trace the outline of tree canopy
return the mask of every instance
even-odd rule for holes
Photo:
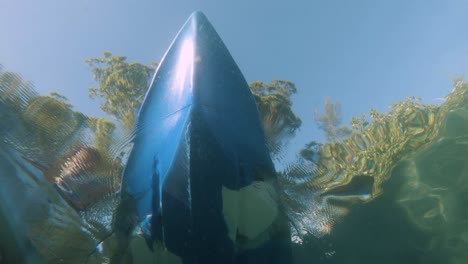
[[[291,96],[297,92],[296,86],[293,82],[286,80],[274,80],[270,83],[266,83],[259,81],[254,81],[249,84],[251,90],[256,100],[260,116],[262,120],[266,135],[270,143],[270,147],[273,152],[277,151],[285,137],[292,136],[302,123],[301,119],[292,111],[292,105]]]
[[[318,128],[325,132],[325,137],[328,142],[332,142],[340,140],[350,135],[352,131],[346,126],[340,126],[342,122],[341,109],[341,104],[338,102],[333,103],[330,97],[325,97],[324,112],[320,113],[316,108],[314,111],[314,120]]]
[[[313,114],[313,118],[318,128],[324,132],[326,140],[329,143],[339,141],[348,137],[352,132],[352,130],[346,126],[340,126],[342,123],[341,108],[341,104],[338,102],[333,103],[330,97],[325,97],[324,106],[324,112],[319,112],[316,108]],[[304,148],[300,151],[300,155],[305,159],[311,161],[316,161],[318,157],[317,156],[319,149],[324,145],[316,141],[312,141],[307,143]],[[360,118],[359,121],[363,121]]]
[[[89,88],[89,94],[91,98],[101,99],[101,109],[121,123],[125,129],[130,130],[133,128],[136,112],[141,105],[145,94],[149,86],[150,78],[154,71],[155,64],[148,66],[137,62],[129,63],[126,56],[113,56],[111,52],[105,51],[102,57],[94,58],[90,58],[85,61],[89,66],[94,75],[93,78],[99,85]]]
[[[9,109],[14,111],[17,113],[23,110],[28,103],[35,97],[39,95],[34,91],[32,83],[23,79],[20,74],[3,70],[3,67],[0,63],[0,101],[5,104]]]

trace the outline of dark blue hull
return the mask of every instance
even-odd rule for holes
[[[205,263],[289,263],[290,251],[289,236],[277,237],[255,250],[239,250],[236,239],[228,236],[229,230],[223,210],[223,188],[238,190],[251,184],[255,181],[274,181],[276,177],[254,98],[241,72],[216,32],[203,14],[197,11],[189,19],[179,33],[158,68],[140,111],[133,141],[134,146],[124,171],[122,183],[122,204],[117,215],[117,231],[125,236],[130,234],[132,223],[139,223],[150,248],[156,243],[161,243],[171,252],[179,256],[185,264]],[[283,226],[287,233],[287,225]]]

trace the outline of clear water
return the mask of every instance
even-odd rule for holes
[[[270,239],[276,228],[286,226],[291,243],[294,263],[468,263],[468,84],[457,78],[441,104],[431,105],[412,97],[396,103],[385,113],[371,112],[366,124],[356,122],[345,136],[317,143],[303,157],[286,146],[296,134],[300,121],[291,109],[291,96],[296,92],[289,83],[251,83],[277,173],[271,181],[259,180],[238,191],[223,189],[222,203],[229,235],[239,251],[260,248]],[[121,263],[182,263],[178,256],[156,243],[154,253],[149,250],[142,235],[144,226],[134,228],[124,247],[115,230],[116,212],[120,202],[121,175],[133,146],[131,141],[140,130],[133,128],[136,111],[142,100],[139,96],[130,110],[122,108],[120,113],[98,118],[78,111],[67,99],[58,94],[45,94],[37,92],[33,85],[0,62],[0,263],[111,263],[115,255],[122,254]],[[130,77],[142,82],[143,91],[138,91],[142,98],[155,68],[148,67],[149,75]],[[119,100],[124,101],[132,93],[121,93]],[[104,84],[95,79],[96,87]],[[260,170],[258,177],[265,179]]]

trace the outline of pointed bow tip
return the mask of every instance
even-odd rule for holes
[[[196,11],[195,11],[191,14],[190,19],[198,22],[199,23],[203,21],[208,21],[207,17],[205,15],[202,11],[198,10]]]

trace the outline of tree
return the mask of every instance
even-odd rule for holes
[[[297,90],[294,83],[286,80],[273,80],[270,84],[259,81],[254,81],[249,84],[251,90],[256,100],[261,120],[262,120],[266,135],[270,145],[270,150],[274,152],[278,151],[285,138],[294,135],[295,131],[301,126],[301,119],[295,115],[292,109],[292,105],[291,96],[297,92]]]
[[[43,154],[45,158],[52,158],[51,153],[58,153],[58,150],[68,146],[70,141],[73,141],[75,135],[80,132],[87,117],[83,114],[72,110],[72,105],[66,101],[67,99],[62,95],[56,94],[56,96],[37,96],[29,103],[21,113],[21,118],[23,121],[25,126],[34,136],[34,142],[37,143],[44,152],[50,154]],[[60,100],[56,99],[57,95],[62,99]]]
[[[38,95],[34,90],[32,83],[24,80],[19,74],[7,71],[3,71],[3,67],[0,63],[0,102],[4,104],[12,111],[16,113],[20,113],[26,106],[33,99]]]
[[[314,111],[313,117],[319,129],[323,130],[325,134],[326,141],[330,143],[338,141],[343,139],[352,134],[352,130],[346,126],[340,126],[342,121],[341,112],[341,106],[339,102],[333,103],[330,98],[331,97],[326,97],[325,100],[324,113],[320,113],[316,108]],[[305,146],[300,152],[301,157],[307,160],[315,162],[320,158],[318,155],[320,148],[323,147],[323,144],[316,141],[311,141],[305,145]]]
[[[111,52],[105,51],[102,57],[98,58],[90,58],[85,61],[89,66],[94,75],[93,79],[98,82],[98,86],[89,88],[89,96],[94,99],[97,98],[102,99],[101,108],[102,110],[122,123],[125,129],[129,131],[133,128],[136,112],[139,108],[149,87],[150,78],[154,70],[156,63],[150,66],[144,65],[140,63],[127,63],[127,56],[112,56]]]
[[[94,133],[93,138],[94,143],[94,147],[98,149],[102,155],[110,157],[110,148],[113,142],[111,135],[115,129],[115,125],[109,120],[105,118],[89,118],[88,123],[91,129]]]
[[[346,126],[339,127],[342,121],[341,112],[341,106],[339,102],[333,103],[330,98],[331,97],[326,97],[325,100],[324,113],[320,113],[316,110],[314,110],[314,120],[319,128],[325,132],[326,140],[329,142],[334,142],[345,138],[350,135],[352,131]]]

